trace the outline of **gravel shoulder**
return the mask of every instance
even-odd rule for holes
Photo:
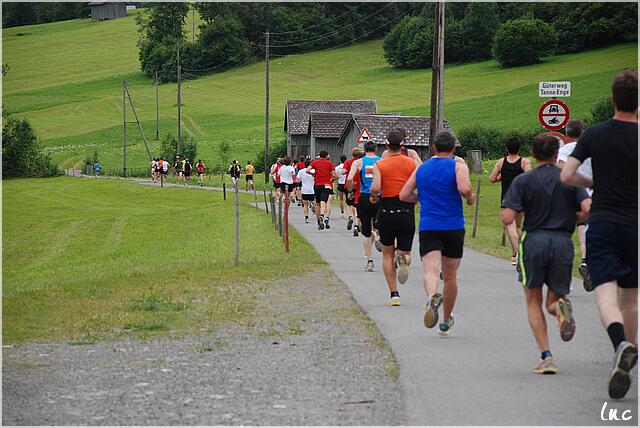
[[[345,285],[324,266],[300,277],[282,279],[277,282],[240,285],[254,288],[258,302],[252,318],[240,324],[227,324],[216,329],[180,338],[159,338],[142,341],[112,341],[83,345],[64,343],[32,343],[3,348],[3,425],[366,425],[405,424],[404,400],[397,380],[398,367],[388,346],[371,321],[362,314]]]

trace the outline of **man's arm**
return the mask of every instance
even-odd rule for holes
[[[501,181],[501,177],[500,172],[501,171],[504,158],[503,158],[499,160],[498,160],[495,166],[490,175],[489,180],[490,183],[495,183],[499,181]]]
[[[405,202],[414,203],[418,202],[418,195],[414,191],[416,188],[416,176],[417,168],[412,174],[403,187],[399,195],[400,200]]]
[[[408,149],[408,153],[409,157],[413,159],[415,162],[417,167],[418,167],[423,163],[422,160],[416,151],[412,149]]]
[[[351,191],[353,189],[354,183],[354,179],[355,175],[359,172],[362,161],[359,159],[352,163],[349,173],[347,177],[347,187],[346,185],[347,190]]]
[[[466,199],[468,205],[473,205],[475,202],[475,195],[473,195],[472,187],[470,179],[468,167],[464,164],[460,163],[456,163],[455,167],[456,169],[456,180],[457,188],[462,197]]]
[[[577,170],[581,163],[576,157],[570,156],[561,171],[560,178],[563,183],[577,187],[585,187],[589,188],[593,187],[593,180],[583,176],[577,172]]]
[[[592,202],[592,198],[587,198],[583,200],[582,200],[580,204],[580,210],[576,215],[576,222],[579,223],[586,223],[588,219],[589,214]]]
[[[381,174],[376,164],[374,164],[373,175],[373,180],[370,189],[371,201],[375,203],[376,202],[381,191]]]

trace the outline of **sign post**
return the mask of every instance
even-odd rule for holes
[[[567,105],[558,100],[553,99],[545,102],[540,108],[538,114],[538,119],[542,126],[551,131],[556,131],[563,128],[569,120],[570,116],[570,111]]]
[[[369,142],[367,141],[372,141],[372,138],[370,133],[366,127],[364,127],[358,137],[356,141],[358,147],[362,149],[364,147],[364,143]]]
[[[562,81],[560,82],[539,82],[539,97],[557,98],[560,97],[571,97],[571,81]]]

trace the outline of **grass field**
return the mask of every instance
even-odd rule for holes
[[[255,282],[285,277],[322,263],[311,246],[293,230],[291,234],[291,256],[287,256],[281,240],[274,231],[269,216],[245,205],[241,209],[241,268],[233,267],[233,205],[230,200],[223,202],[221,193],[177,188],[161,189],[118,180],[63,179],[3,180],[3,343],[13,343],[29,340],[69,340],[81,343],[111,336],[142,336],[151,333],[177,333],[217,327],[222,321],[241,320],[251,312]],[[254,198],[242,197],[245,202]]]
[[[64,166],[79,164],[89,154],[98,151],[104,167],[120,167],[122,163],[122,80],[127,80],[153,151],[157,153],[159,145],[153,141],[155,130],[155,92],[151,81],[140,73],[136,46],[137,34],[133,14],[125,18],[100,23],[78,20],[13,28],[3,31],[3,61],[12,67],[3,81],[4,105],[13,115],[29,117],[56,162]],[[445,82],[445,113],[454,128],[475,124],[494,125],[509,129],[537,127],[537,110],[541,102],[537,95],[537,83],[543,80],[571,80],[573,96],[567,101],[575,117],[586,117],[596,99],[608,95],[611,75],[623,67],[637,67],[637,45],[625,44],[595,51],[549,58],[542,64],[503,70],[495,61],[447,66]],[[383,60],[382,39],[324,52],[274,58],[271,62],[271,142],[283,139],[284,106],[286,99],[376,99],[379,111],[425,115],[428,110],[431,73],[427,70],[394,70]],[[215,159],[217,145],[224,140],[231,144],[231,156],[244,162],[253,158],[264,141],[264,62],[257,62],[235,70],[184,82],[182,89],[182,125],[185,133],[193,135],[200,144],[200,156],[211,164]],[[177,131],[176,84],[163,84],[160,89],[160,134]],[[128,167],[146,167],[145,150],[135,124],[128,124]]]

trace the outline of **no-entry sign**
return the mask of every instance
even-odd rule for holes
[[[540,108],[538,114],[539,121],[544,128],[554,131],[561,129],[566,125],[570,117],[570,111],[567,105],[558,100],[551,100],[544,103]]]

